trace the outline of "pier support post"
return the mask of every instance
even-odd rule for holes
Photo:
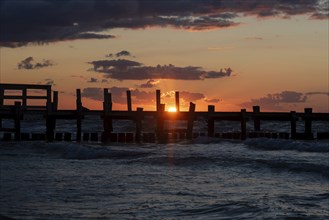
[[[295,111],[291,111],[291,121],[290,119],[291,125],[291,139],[296,139],[296,124],[297,118],[296,113]]]
[[[143,108],[137,108],[136,123],[136,127],[135,142],[137,143],[141,143],[142,126],[143,112]]]
[[[241,109],[241,140],[245,140],[247,136],[246,120],[246,109]]]
[[[4,102],[4,89],[0,84],[0,106],[3,106]],[[0,128],[2,128],[2,119],[0,116]]]
[[[208,136],[210,137],[214,137],[215,126],[213,125],[215,125],[213,116],[212,115],[215,111],[215,106],[213,105],[208,105]]]
[[[111,93],[108,93],[108,89],[104,89],[104,94],[103,111],[104,109],[103,125],[104,131],[103,136],[103,140],[104,142],[108,142],[110,141],[110,137],[113,130],[112,121],[112,117],[109,115],[112,110],[112,97]]]
[[[160,90],[156,90],[156,111],[158,112],[160,110],[161,98],[161,94]]]
[[[253,106],[253,113],[254,127],[254,131],[260,131],[260,120],[258,116],[258,115],[260,112],[260,106]]]
[[[179,97],[179,93],[177,90],[175,93],[175,102],[176,112],[180,112],[180,104]]]
[[[305,134],[308,135],[312,133],[312,117],[311,119],[312,113],[312,108],[305,108],[304,111],[305,115],[304,119],[305,123]]]
[[[48,104],[47,107],[46,126],[46,138],[48,142],[50,142],[54,141],[55,132],[56,124],[56,119],[53,113],[57,111],[58,105],[58,93],[59,92],[55,91],[53,93],[53,102]]]
[[[129,91],[128,89],[126,93],[127,93],[127,108],[130,113],[132,110],[131,94],[131,93],[130,89]]]
[[[190,101],[189,112],[187,126],[187,132],[186,137],[191,140],[193,137],[193,126],[195,115],[195,104],[191,102]]]
[[[15,140],[20,140],[21,138],[21,122],[20,118],[21,114],[21,102],[15,102],[14,105],[14,109],[15,117],[14,121],[15,127]]]
[[[157,135],[158,141],[160,143],[164,143],[164,118],[165,104],[161,104],[160,103],[159,108],[157,112],[157,133],[156,131]]]
[[[77,132],[76,139],[77,141],[81,141],[82,129],[81,131],[82,117],[82,108],[81,95],[81,91],[82,90],[78,89],[76,91],[76,105],[77,111],[76,109],[77,113]]]

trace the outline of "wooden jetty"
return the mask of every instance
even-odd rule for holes
[[[161,94],[160,90],[156,90],[156,111],[145,111],[140,106],[134,111],[132,108],[131,91],[127,91],[127,111],[112,110],[112,95],[105,87],[104,94],[103,110],[89,110],[83,107],[80,88],[76,90],[76,109],[72,110],[62,110],[58,109],[58,91],[52,91],[50,85],[14,84],[0,84],[0,131],[3,135],[1,141],[12,140],[12,134],[14,134],[14,140],[45,140],[49,142],[61,140],[72,141],[72,133],[62,133],[56,132],[56,120],[63,119],[75,121],[76,125],[76,137],[75,141],[87,141],[118,142],[133,143],[151,142],[166,143],[170,139],[182,140],[183,139],[192,139],[198,136],[207,136],[216,138],[233,139],[239,139],[244,140],[248,138],[255,138],[259,137],[312,140],[315,138],[312,128],[312,121],[329,121],[329,113],[313,113],[311,108],[305,108],[304,112],[261,112],[259,106],[254,106],[252,112],[247,112],[244,108],[239,112],[227,112],[215,111],[215,106],[211,105],[208,106],[208,111],[195,111],[195,104],[190,102],[189,111],[180,111],[179,92],[175,92],[175,104],[177,112],[169,112],[165,111],[165,104],[161,104]],[[46,129],[45,133],[29,135],[21,132],[21,122],[25,115],[40,115],[44,117],[46,125]],[[82,133],[82,122],[85,116],[99,116],[103,122],[103,131],[100,139],[98,133]],[[290,123],[290,133],[270,132],[262,132],[261,127],[261,121],[285,121]],[[223,133],[217,133],[215,130],[215,121],[237,121],[240,125],[239,132]],[[115,133],[113,130],[113,120],[132,120],[135,124],[135,132],[131,133]],[[156,120],[156,128],[154,132],[149,133],[143,132],[142,122],[145,117],[152,118]],[[173,129],[169,130],[164,127],[165,121],[176,121],[181,120],[188,122],[186,128],[182,129]],[[193,132],[194,121],[202,119],[207,121],[208,130],[204,132],[198,133]],[[10,128],[6,128],[2,127],[2,119],[14,120],[14,127]],[[298,133],[296,127],[296,123],[300,120],[304,120],[304,132]],[[317,132],[316,139],[329,139],[329,131],[327,132]],[[33,105],[29,104],[29,100],[42,100],[46,103],[43,105]],[[253,121],[254,128],[250,131],[247,130],[247,121]],[[37,94],[45,94],[43,95],[32,95],[28,94],[28,90],[33,90]],[[16,100],[12,105],[5,104],[9,100]]]

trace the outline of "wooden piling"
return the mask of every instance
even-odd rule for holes
[[[58,107],[58,91],[54,91],[53,94],[52,110],[53,111],[57,111]]]
[[[126,143],[133,143],[134,141],[134,137],[133,133],[126,133]],[[137,140],[136,142],[138,143]]]
[[[14,118],[15,123],[14,121],[15,127],[15,141],[20,140],[21,136],[20,134],[21,132],[21,118],[20,120],[21,114],[21,102],[15,102],[14,104],[15,120]]]
[[[47,100],[47,107],[46,124],[46,139],[49,143],[50,142],[54,141],[55,131],[55,130],[56,124],[55,126],[56,121],[55,117],[51,114],[57,110],[58,102],[58,94],[56,91],[56,96],[54,91],[54,99],[55,99],[53,103],[48,101],[48,97]]]
[[[122,133],[118,133],[118,142],[121,143],[125,143],[126,141],[126,137],[125,133],[121,132]]]
[[[103,137],[103,141],[105,142],[109,142],[110,140],[111,133],[113,130],[112,119],[113,118],[109,115],[112,110],[112,97],[111,93],[108,93],[108,89],[104,89],[104,93],[103,112],[103,130],[104,128]]]
[[[312,112],[312,108],[305,108],[304,111],[305,117],[304,115],[305,129],[305,134],[309,135],[310,134],[312,133],[312,117],[311,119]]]
[[[56,133],[55,136],[55,140],[58,141],[62,141],[63,139],[63,133]]]
[[[3,136],[3,141],[11,141],[12,139],[12,134],[10,133],[4,133]]]
[[[21,140],[26,141],[30,140],[30,134],[28,133],[21,133]]]
[[[247,136],[246,120],[246,109],[241,109],[241,114],[240,112],[241,116],[241,140],[245,140]]]
[[[88,142],[90,138],[90,133],[83,133],[83,141],[84,141]]]
[[[160,90],[156,90],[156,111],[158,112],[160,110],[161,98],[161,94]]]
[[[98,142],[98,133],[94,132],[92,133],[90,133],[90,141],[94,142]]]
[[[160,103],[159,108],[157,112],[157,138],[159,143],[164,143],[164,118],[165,104],[161,104]]]
[[[175,102],[176,112],[180,112],[180,104],[179,97],[179,93],[177,90],[175,93]]]
[[[130,113],[132,110],[132,106],[131,95],[131,91],[129,90],[126,91],[127,97],[127,108]]]
[[[208,136],[210,137],[214,137],[215,129],[214,125],[215,126],[214,120],[212,114],[213,113],[215,112],[215,106],[213,105],[208,105]]]
[[[291,124],[291,139],[296,139],[296,126],[297,116],[295,111],[291,111],[290,115],[291,114],[290,118],[291,116],[290,120]]]
[[[260,112],[260,106],[253,106],[253,113],[254,127],[254,131],[260,131],[260,120],[258,116],[257,116]]]
[[[64,141],[71,141],[72,135],[71,133],[67,132],[65,133],[64,134]]]
[[[4,104],[4,88],[0,86],[0,106],[3,106]],[[0,130],[2,127],[2,119],[0,116]]]
[[[22,105],[25,109],[27,105],[27,88],[23,88],[22,91]]]
[[[81,141],[82,130],[81,126],[82,122],[82,108],[81,95],[81,91],[82,90],[78,89],[76,91],[76,106],[77,116],[77,120],[76,124],[77,126],[76,141]]]
[[[187,133],[186,135],[187,139],[191,140],[193,136],[193,126],[195,115],[195,104],[191,102],[190,101],[189,112],[187,126]]]
[[[53,114],[57,111],[58,107],[58,93],[59,92],[55,91],[53,93],[53,101],[52,103],[47,105],[46,125],[46,137],[48,142],[52,142],[54,140],[56,124],[56,118]]]
[[[136,143],[140,143],[141,141],[142,126],[143,112],[143,108],[137,108],[136,123],[136,130],[135,139]]]

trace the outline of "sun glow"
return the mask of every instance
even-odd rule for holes
[[[168,112],[177,112],[176,108],[174,107],[169,107]]]

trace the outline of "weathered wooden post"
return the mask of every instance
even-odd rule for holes
[[[46,134],[46,138],[48,142],[52,142],[54,140],[56,124],[56,116],[53,114],[57,111],[58,105],[58,93],[59,92],[55,91],[53,93],[53,102],[51,103],[47,103],[46,129],[47,129]]]
[[[58,91],[54,91],[53,94],[53,98],[52,109],[53,111],[57,111],[58,107]]]
[[[253,113],[254,127],[254,131],[260,131],[260,120],[258,114],[259,116],[260,110],[260,106],[253,106]]]
[[[48,86],[46,89],[46,94],[47,98],[46,105],[48,109],[48,106],[51,106],[51,96],[52,98],[51,93],[51,86]],[[49,110],[51,110],[50,108]]]
[[[111,93],[108,93],[108,89],[104,89],[104,94],[103,111],[104,109],[103,126],[104,130],[103,137],[103,141],[105,142],[109,142],[112,131],[113,131],[112,120],[111,116],[109,115],[112,110],[112,97]]]
[[[78,89],[76,91],[76,108],[77,114],[76,112],[77,116],[77,132],[76,139],[77,141],[81,141],[82,129],[81,130],[82,116],[82,108],[81,95],[81,91],[82,90]]]
[[[49,143],[50,142],[54,141],[55,131],[55,121],[53,113],[54,111],[54,103],[51,102],[51,92],[49,93],[48,91],[52,91],[49,89],[47,89],[47,107],[46,124],[46,139]],[[23,91],[23,101],[26,105],[26,88],[24,88]],[[57,98],[58,100],[58,97]]]
[[[160,103],[159,108],[157,112],[157,133],[156,131],[158,140],[159,143],[163,143],[164,141],[164,118],[165,104],[161,104]]]
[[[304,115],[305,127],[305,135],[309,138],[312,133],[312,108],[305,108],[304,111],[305,117]]]
[[[175,102],[176,112],[180,112],[180,104],[179,97],[179,93],[177,90],[175,93]]]
[[[241,140],[245,140],[247,136],[246,120],[246,109],[241,109],[241,114],[240,112],[241,116]]]
[[[290,119],[291,125],[291,139],[296,139],[296,122],[297,120],[296,111],[291,111],[291,121]]]
[[[214,137],[214,133],[215,129],[214,127],[215,125],[214,121],[213,114],[215,111],[215,106],[213,105],[208,105],[208,136],[210,137]]]
[[[23,88],[22,91],[22,107],[25,108],[26,108],[27,104],[27,88]]]
[[[193,126],[195,115],[195,104],[191,102],[190,102],[188,118],[187,127],[187,132],[186,137],[191,140],[193,137]]]
[[[0,106],[1,108],[4,104],[4,89],[0,84]],[[0,116],[0,128],[2,128],[2,119]]]
[[[127,107],[129,112],[133,111],[132,110],[132,106],[131,95],[131,91],[129,90],[127,90],[126,94],[127,92]]]
[[[141,143],[141,139],[142,127],[143,111],[143,108],[137,108],[136,123],[136,127],[135,142],[137,143]]]
[[[160,90],[156,90],[156,111],[158,112],[160,108],[161,100],[161,94]]]
[[[21,102],[15,102],[14,105],[14,112],[15,116],[14,120],[15,128],[15,140],[20,140],[21,138],[21,122],[20,118],[21,114]]]

